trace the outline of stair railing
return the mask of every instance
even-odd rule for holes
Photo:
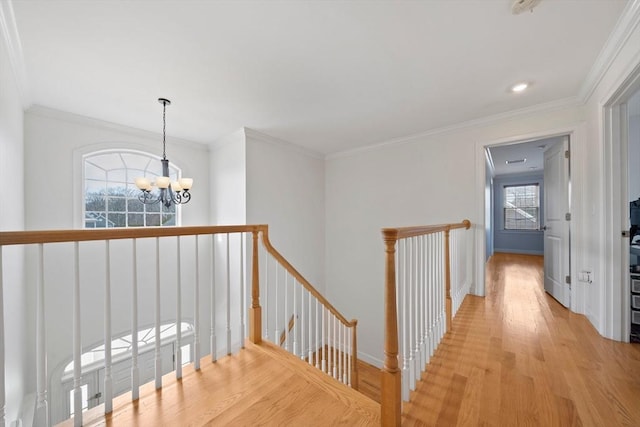
[[[472,234],[463,232],[471,227],[471,222],[465,219],[462,223],[398,228],[386,228],[382,230],[385,247],[385,317],[384,364],[381,374],[381,421],[384,426],[400,426],[402,401],[409,401],[410,394],[445,333],[451,330],[452,319],[469,290],[471,283],[471,268]]]
[[[337,380],[356,389],[358,388],[357,351],[357,320],[348,320],[288,262],[272,245],[269,239],[268,231],[263,231],[262,236],[265,251],[264,256],[264,271],[261,290],[264,312],[264,337],[283,347],[293,354]]]
[[[82,328],[87,315],[92,319],[89,325],[101,324],[95,312],[102,309],[104,330],[91,331],[104,346],[104,409],[106,415],[113,410],[114,387],[111,339],[130,332],[131,347],[131,400],[138,400],[140,387],[146,380],[155,380],[156,389],[161,388],[164,374],[161,351],[161,325],[171,321],[180,326],[183,321],[193,321],[192,362],[195,370],[199,369],[204,347],[200,338],[206,336],[206,315],[200,310],[209,310],[209,348],[212,362],[216,362],[218,354],[229,354],[243,346],[245,337],[257,345],[273,326],[276,312],[280,318],[277,328],[284,330],[293,353],[346,384],[357,385],[356,353],[356,321],[349,322],[278,253],[268,240],[268,225],[239,225],[229,226],[171,227],[0,232],[0,425],[5,425],[5,332],[7,325],[3,311],[4,286],[23,287],[33,282],[35,290],[36,401],[33,420],[35,426],[47,426],[63,420],[56,414],[52,417],[51,397],[52,377],[47,367],[51,362],[47,352],[48,340],[47,333],[53,326],[45,316],[52,311],[45,298],[47,289],[57,283],[68,283],[69,308],[55,307],[61,311],[59,318],[69,318],[70,324],[61,326],[70,330],[69,351],[72,355],[73,377],[72,405],[82,409],[82,352],[91,348],[81,342],[87,331]],[[153,378],[143,379],[138,361],[139,322],[151,322],[155,333]],[[17,264],[2,262],[15,259],[17,251],[21,253],[28,270],[35,272],[31,278],[13,274]],[[175,376],[182,377],[181,327],[176,327]],[[279,312],[269,307],[280,303],[273,295],[278,292],[287,304]],[[76,409],[73,419],[75,427],[83,424],[83,412]],[[264,282],[260,280],[260,246],[265,258]],[[293,311],[295,322],[290,332],[284,324]],[[101,301],[96,305],[86,306],[89,293]],[[183,298],[194,302],[184,313]],[[279,273],[284,282],[273,279],[272,274]],[[114,313],[131,313],[128,320]],[[265,309],[261,305],[261,287],[264,294]],[[260,232],[264,245],[258,245]],[[209,293],[209,300],[200,297]]]

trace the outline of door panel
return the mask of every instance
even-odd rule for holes
[[[570,275],[569,258],[569,220],[565,217],[569,212],[569,161],[565,154],[569,149],[569,140],[566,136],[562,143],[555,144],[546,150],[544,154],[544,219],[545,223],[544,230],[544,287],[547,292],[567,308],[570,304],[570,286],[566,283],[565,278]]]

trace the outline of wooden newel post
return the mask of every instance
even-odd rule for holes
[[[359,380],[357,362],[358,362],[357,351],[357,319],[352,319],[353,326],[352,329],[352,373],[351,384],[353,389],[358,390],[359,388]]]
[[[252,231],[253,235],[252,264],[252,283],[250,316],[249,319],[250,327],[249,338],[252,343],[256,344],[260,344],[262,340],[261,334],[262,328],[262,322],[261,307],[259,301],[259,266],[258,243],[258,235],[259,231]]]
[[[448,228],[444,231],[445,235],[444,249],[445,261],[445,291],[446,325],[446,332],[450,332],[452,325],[452,311],[451,288],[451,278],[450,247],[450,228]]]
[[[381,422],[383,426],[401,426],[401,374],[398,368],[398,335],[396,289],[395,250],[397,238],[397,230],[382,230],[386,249],[385,264],[385,330],[384,349],[385,357],[384,364],[381,374]]]

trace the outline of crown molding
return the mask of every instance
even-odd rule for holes
[[[583,83],[578,94],[578,98],[582,103],[586,103],[591,96],[617,56],[633,32],[640,22],[640,0],[632,0],[626,7],[595,61]]]
[[[309,157],[323,160],[325,159],[325,155],[321,153],[276,137],[245,127],[244,132],[246,137],[255,139],[261,142],[267,143],[289,151],[291,151]]]
[[[35,104],[26,109],[27,114],[66,122],[91,127],[122,133],[132,137],[158,140],[162,140],[162,134],[102,120],[80,115]],[[195,150],[209,151],[209,145],[197,142],[178,138],[171,136],[167,141],[167,145],[174,145],[185,146]]]
[[[326,156],[326,160],[343,157],[347,157],[371,151],[379,150],[394,145],[410,143],[418,139],[465,130],[471,128],[492,125],[502,121],[510,120],[529,115],[539,113],[551,112],[562,109],[581,106],[584,104],[576,97],[571,97],[519,109],[497,114],[452,125],[434,129],[424,132],[394,139],[387,141],[371,145],[329,154]]]
[[[32,105],[31,95],[25,66],[22,46],[15,19],[12,2],[11,0],[0,0],[0,28],[12,70],[15,78],[18,91],[24,111]]]

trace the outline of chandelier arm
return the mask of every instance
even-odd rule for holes
[[[184,204],[188,203],[191,199],[191,195],[188,190],[183,190],[181,197],[182,200],[181,203]]]
[[[153,195],[149,192],[144,190],[138,195],[138,199],[141,203],[145,204],[150,205],[156,204],[160,202],[160,198],[157,197]]]

